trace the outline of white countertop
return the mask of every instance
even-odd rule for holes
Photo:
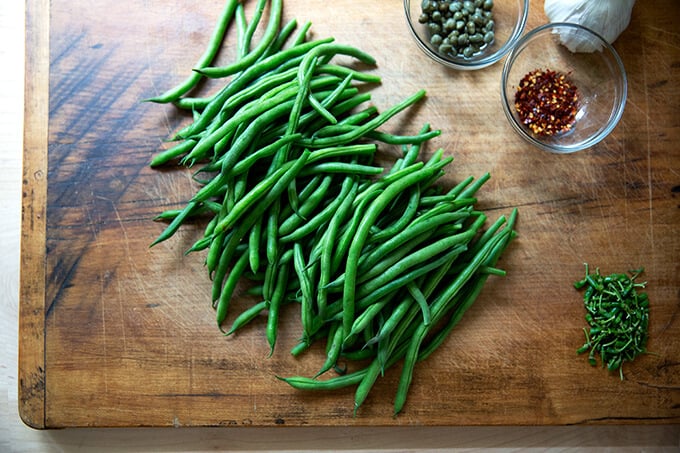
[[[18,415],[17,402],[17,374],[19,255],[21,188],[21,153],[22,147],[24,6],[22,0],[0,1],[0,60],[3,64],[0,73],[0,148],[3,169],[0,173],[0,299],[0,337],[4,346],[0,350],[0,363],[3,370],[0,387],[7,398],[0,399],[0,451],[20,452],[103,451],[321,451],[486,451],[630,451],[663,452],[680,451],[680,426],[499,427],[315,429],[268,428],[152,429],[86,429],[51,431],[36,431],[23,424]]]

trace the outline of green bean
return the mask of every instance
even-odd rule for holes
[[[345,133],[335,136],[319,138],[312,138],[300,141],[302,146],[321,148],[322,147],[335,146],[352,142],[368,132],[373,130],[386,122],[394,116],[411,105],[421,100],[427,94],[423,89],[413,95],[403,100],[392,107],[379,114],[374,118],[357,128]]]
[[[308,342],[310,338],[312,313],[312,297],[313,290],[311,280],[307,274],[302,248],[301,244],[296,242],[293,246],[294,260],[294,268],[301,286],[301,293],[300,297],[301,301],[301,322],[303,330],[303,341]]]
[[[465,245],[460,244],[443,253],[440,257],[427,262],[421,266],[414,269],[409,272],[399,274],[395,272],[397,276],[384,285],[378,286],[374,281],[372,285],[364,284],[357,293],[358,300],[356,302],[356,306],[360,309],[364,309],[372,303],[375,299],[380,297],[404,286],[422,276],[444,265],[457,257],[466,249]]]
[[[372,191],[360,201],[354,210],[352,217],[349,222],[345,224],[342,231],[340,231],[340,237],[337,242],[333,256],[331,267],[331,272],[335,273],[346,258],[347,253],[355,236],[358,227],[359,227],[363,213],[367,207],[381,192],[376,190],[377,191]],[[354,199],[354,203],[356,203],[361,194],[358,194]]]
[[[341,203],[330,220],[322,240],[323,242],[322,253],[320,259],[320,271],[319,284],[317,294],[317,310],[320,317],[325,319],[325,312],[327,304],[327,294],[326,285],[330,280],[333,270],[333,264],[334,248],[335,242],[339,228],[349,214],[353,201],[356,196],[358,189],[358,182],[355,181],[348,195],[342,199]]]
[[[352,322],[354,315],[354,310],[356,283],[358,264],[362,249],[368,237],[371,228],[378,216],[384,209],[390,200],[409,187],[432,175],[434,171],[438,171],[439,167],[423,168],[420,170],[410,174],[390,185],[373,201],[362,218],[349,248],[345,273],[345,278],[343,294],[343,326],[346,332],[350,331]]]
[[[275,200],[269,210],[267,217],[266,251],[266,255],[268,263],[272,264],[276,262],[276,257],[278,254],[278,221],[281,207],[280,200]]]
[[[158,238],[164,241],[192,217],[211,215],[200,237],[188,251],[206,250],[205,264],[212,282],[212,301],[221,330],[238,280],[249,280],[254,295],[263,299],[237,316],[227,334],[231,334],[260,315],[266,313],[266,336],[272,356],[277,341],[280,312],[286,303],[300,303],[301,339],[289,352],[296,356],[310,349],[317,340],[324,340],[326,356],[314,378],[280,378],[296,388],[328,390],[356,384],[354,412],[365,402],[379,375],[402,359],[404,363],[395,402],[395,413],[403,407],[415,363],[428,357],[447,336],[489,275],[505,275],[494,262],[514,235],[513,220],[501,219],[483,232],[486,216],[474,208],[475,194],[489,177],[465,179],[448,192],[437,185],[451,159],[438,148],[426,162],[417,161],[423,144],[441,134],[426,124],[413,136],[378,130],[392,117],[426,96],[423,89],[383,111],[377,110],[361,83],[380,83],[378,75],[330,63],[339,54],[373,66],[373,57],[354,47],[334,43],[332,39],[307,42],[309,22],[295,35],[295,19],[281,27],[281,0],[272,3],[269,20],[259,43],[254,42],[255,31],[264,16],[266,0],[257,0],[252,21],[246,19],[244,6],[238,1],[233,10],[237,29],[236,60],[224,67],[195,68],[199,77],[234,75],[216,94],[200,98],[177,97],[176,106],[191,109],[194,120],[174,135],[179,142],[152,159],[152,167],[176,160],[186,168],[201,164],[191,177],[200,187],[184,208],[163,211],[158,218],[171,222]],[[378,143],[401,147],[403,154],[387,172],[376,157]],[[342,376],[325,380],[316,378],[334,368]],[[367,362],[364,369],[355,372],[353,363],[338,362],[342,360]],[[625,346],[614,343],[612,350]]]
[[[308,164],[312,164],[324,159],[333,159],[350,156],[367,156],[371,157],[377,152],[377,146],[374,144],[354,144],[352,145],[348,145],[311,150],[311,154],[309,159]]]
[[[161,242],[166,240],[174,234],[185,219],[189,217],[195,210],[199,206],[198,202],[193,201],[188,203],[186,207],[178,214],[176,216],[160,235],[151,243],[151,247]]]
[[[263,15],[267,0],[258,0],[252,16],[250,22],[246,23],[246,27],[243,32],[241,47],[243,52],[236,61],[242,60],[250,51],[253,36],[260,22]],[[278,23],[276,29],[278,30]]]
[[[280,309],[286,294],[286,288],[288,283],[289,267],[283,258],[279,264],[277,262],[278,270],[275,288],[269,300],[269,306],[266,330],[266,335],[270,348],[270,356],[272,355],[275,347],[277,336]]]
[[[350,338],[365,330],[368,326],[390,301],[391,303],[392,294],[388,294],[388,295],[371,304],[360,314],[355,318],[350,331],[346,336],[344,341],[346,342]]]
[[[398,135],[376,130],[372,130],[364,133],[364,137],[388,144],[397,145],[419,144],[430,140],[440,135],[442,131],[438,130],[430,131],[416,135]],[[331,123],[333,124],[320,130],[315,136],[315,138],[327,137],[353,133],[361,128],[361,125],[343,124],[339,124]]]
[[[199,204],[199,206],[188,215],[187,218],[200,216],[209,213],[215,213],[219,212],[221,208],[221,204],[208,200]],[[153,219],[155,220],[172,220],[181,214],[185,210],[181,209],[165,210],[160,214]]]
[[[256,201],[266,196],[268,192],[292,166],[292,163],[288,165],[283,166],[276,172],[270,176],[262,180],[237,202],[225,217],[219,221],[215,227],[213,234],[218,234],[232,227],[236,221],[246,214]]]
[[[286,68],[281,70],[289,69],[291,67],[296,67],[302,60],[303,56],[311,49],[320,45],[332,42],[334,38],[327,38],[300,44],[273,55],[260,61],[245,69],[235,78],[217,93],[203,111],[200,118],[183,131],[182,137],[187,137],[205,129],[221,110],[226,101],[232,96],[238,93],[245,88],[258,77],[264,74],[275,72],[276,68]]]
[[[465,269],[456,279],[432,304],[433,322],[437,322],[445,312],[444,308],[464,284],[468,281],[479,266],[491,257],[492,260],[507,244],[506,237],[510,237],[510,233],[514,224],[515,211],[513,211],[513,218],[510,220],[505,234],[498,234],[489,240]],[[430,325],[420,324],[417,328],[410,340],[408,350],[405,356],[402,372],[398,387],[394,405],[395,415],[402,410],[412,378],[414,365],[417,359],[421,344],[430,329]],[[475,299],[467,297],[462,304],[458,306],[450,322],[457,323]]]
[[[313,109],[322,117],[327,121],[332,124],[337,124],[337,119],[312,95],[308,95],[307,100]]]
[[[398,220],[388,227],[378,232],[372,234],[369,240],[379,242],[388,239],[404,229],[416,215],[420,202],[420,187],[416,185],[410,196],[406,208]]]
[[[343,183],[340,192],[337,197],[332,200],[325,208],[312,218],[306,221],[304,225],[298,227],[293,231],[285,235],[281,235],[280,240],[282,243],[299,241],[304,237],[314,232],[319,230],[320,227],[330,221],[331,216],[334,214],[343,200],[350,192],[352,188],[355,185],[352,177],[348,175]]]
[[[242,107],[250,101],[256,101],[262,98],[268,98],[293,85],[297,74],[297,68],[294,67],[287,70],[280,72],[267,73],[255,82],[229,97],[222,106],[220,112],[229,112]]]
[[[247,54],[248,50],[248,46],[247,31],[248,25],[246,16],[245,12],[245,8],[242,3],[239,2],[235,14],[235,21],[237,29],[237,47],[236,45],[237,53],[237,59],[241,59]]]
[[[307,40],[307,34],[311,28],[312,24],[311,21],[307,21],[301,28],[298,32],[294,38],[292,46],[296,46],[302,44]]]
[[[409,174],[419,171],[425,164],[421,162],[417,162],[396,172],[391,172],[382,177],[377,181],[371,181],[365,182],[365,185],[361,188],[361,192],[355,201],[355,207],[364,202],[363,200],[368,197],[373,198],[387,187],[395,182],[401,180]]]
[[[271,157],[280,147],[289,143],[293,143],[301,137],[301,134],[297,133],[281,137],[280,139],[249,154],[245,156],[241,159],[232,167],[231,174],[236,175],[243,173],[249,169],[258,161],[267,157]]]
[[[271,204],[275,202],[290,182],[299,172],[304,165],[310,153],[306,151],[295,161],[290,161],[280,169],[282,173],[277,173],[277,180],[264,197],[255,204],[248,206],[244,206],[243,210],[249,212],[245,215],[240,217],[241,219],[238,224],[232,231],[221,252],[221,256],[217,268],[222,270],[219,274],[215,273],[216,277],[213,283],[213,298],[218,287],[215,282],[223,278],[223,274],[235,251],[240,242],[252,226]]]
[[[382,80],[380,76],[362,71],[354,70],[348,67],[332,64],[321,64],[316,66],[315,71],[320,74],[329,74],[357,81],[369,83],[380,83]]]
[[[285,382],[295,389],[325,391],[334,390],[358,384],[363,379],[367,372],[367,369],[362,369],[354,372],[324,380],[320,380],[315,378],[310,378],[302,376],[284,377],[277,376],[277,378]]]
[[[355,392],[355,398],[353,415],[355,416],[359,408],[365,400],[378,377],[381,369],[377,361],[373,361],[367,368],[366,375],[362,379]]]
[[[203,68],[212,63],[220,48],[227,28],[233,18],[236,9],[240,2],[239,0],[227,0],[219,17],[217,23],[209,40],[208,46],[194,67]],[[169,90],[158,96],[145,100],[149,102],[164,103],[172,102],[178,99],[197,85],[201,78],[201,74],[193,73],[185,79],[185,80]]]
[[[490,175],[488,172],[484,174],[470,185],[463,190],[458,194],[458,197],[463,198],[469,198],[473,196],[482,186],[484,184],[490,179]]]
[[[332,176],[325,176],[320,184],[303,204],[299,209],[297,213],[294,213],[289,217],[280,223],[278,234],[280,236],[285,236],[290,234],[303,223],[310,214],[324,201],[327,192],[333,181]]]
[[[262,229],[262,223],[261,219],[258,219],[253,226],[249,234],[248,238],[249,260],[250,268],[253,273],[257,273],[259,269],[260,265],[260,249]]]
[[[238,281],[247,267],[248,263],[249,254],[248,250],[245,250],[237,261],[226,280],[222,288],[216,310],[216,321],[218,326],[221,326],[226,317],[229,303],[235,289]]]
[[[227,77],[249,68],[262,56],[270,44],[275,40],[279,30],[281,20],[283,0],[272,0],[271,5],[269,21],[258,44],[246,55],[242,58],[228,65],[220,67],[210,67],[198,66],[195,70],[206,77],[215,78]],[[258,5],[264,6],[267,0],[259,0]]]
[[[259,130],[265,125],[270,124],[273,120],[290,111],[295,105],[295,101],[289,100],[298,90],[298,86],[290,86],[290,87],[272,98],[263,102],[257,102],[256,107],[243,109],[224,123],[212,133],[198,141],[187,158],[201,159],[209,149],[213,147],[235,127],[240,124],[246,124],[252,121],[246,130],[253,131]],[[311,83],[311,89],[327,86],[338,80],[333,76],[329,76],[312,80]],[[228,168],[235,163],[237,156],[232,160],[228,160],[229,167],[223,162],[223,168]],[[235,147],[231,147],[230,154],[231,156]],[[295,131],[288,131],[292,134]],[[245,133],[239,137],[245,136]]]
[[[290,38],[292,36],[298,25],[297,20],[293,18],[281,27],[276,37],[269,47],[265,51],[258,61],[259,61],[281,51],[286,43]],[[305,33],[311,26],[311,22],[306,22],[303,26],[301,33]]]
[[[336,55],[345,55],[355,58],[361,62],[370,65],[375,65],[376,61],[372,56],[361,50],[355,47],[333,43],[326,44],[323,44],[310,50],[301,62],[298,75],[301,85],[306,73],[315,66],[321,57],[325,56],[329,58]]]
[[[224,335],[230,335],[242,328],[249,323],[259,316],[267,307],[267,301],[261,301],[241,313],[234,321],[231,327]]]
[[[410,297],[403,297],[402,299],[391,312],[381,327],[378,333],[372,338],[367,341],[365,346],[368,347],[388,337],[398,324],[407,314],[413,305],[414,300]],[[383,359],[381,363],[385,363]]]
[[[340,97],[347,89],[350,85],[352,80],[353,74],[349,73],[330,95],[321,102],[313,96],[308,96],[308,100],[313,109],[323,118],[332,124],[337,124],[337,120],[335,117],[327,108],[335,104]]]
[[[423,315],[423,324],[427,326],[430,324],[431,319],[431,315],[428,303],[424,295],[420,290],[419,287],[412,282],[411,282],[406,285],[408,290],[410,294],[420,307]]]
[[[187,153],[194,147],[197,142],[196,140],[186,140],[170,148],[169,149],[154,156],[149,165],[152,167],[158,167],[163,165],[174,159],[175,159]]]
[[[396,247],[379,247],[369,251],[362,255],[359,263],[357,283],[362,283],[377,276],[382,274],[385,270],[399,262],[403,258],[412,252],[412,250],[428,240],[435,232],[434,228],[424,229],[424,231],[420,234],[410,236],[408,240]],[[341,290],[344,284],[344,274],[341,274],[332,282],[326,285],[327,289],[337,291]]]
[[[379,175],[384,171],[384,167],[378,167],[367,165],[356,164],[341,162],[324,162],[306,167],[301,176],[306,176],[316,174],[349,174],[369,176],[374,175]]]
[[[280,213],[280,220],[283,221],[295,216],[302,217],[300,216],[299,205],[308,201],[308,199],[314,195],[318,190],[322,182],[326,181],[326,177],[322,175],[316,175],[305,182],[301,192],[294,191],[292,194],[289,185],[288,192],[288,204],[284,206],[282,211]],[[323,200],[319,200],[320,203]]]
[[[342,346],[344,335],[341,324],[335,323],[331,328],[331,332],[328,337],[328,342],[326,350],[326,358],[319,371],[313,376],[316,378],[331,369],[336,364],[342,350]]]
[[[304,101],[312,90],[313,78],[313,68],[303,71],[303,66],[310,54],[309,52],[303,59],[298,70],[298,77],[299,85],[297,88],[297,94],[292,104],[286,125],[285,136],[297,132],[300,121],[301,113],[304,103]],[[290,145],[285,145],[279,149],[274,158],[274,165],[279,165],[287,160],[290,148]]]

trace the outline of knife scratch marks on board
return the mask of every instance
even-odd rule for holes
[[[107,339],[106,316],[106,298],[104,294],[105,292],[105,286],[104,279],[100,279],[100,296],[99,301],[101,309],[101,333],[102,339],[101,344],[103,345],[102,349],[104,365],[103,367],[104,371],[104,394],[108,394],[108,360]]]
[[[643,85],[644,89],[644,103],[646,111],[645,119],[645,123],[647,167],[648,199],[649,221],[649,230],[650,250],[653,258],[655,254],[654,227],[653,211],[652,174],[651,149],[650,122],[649,119],[649,94],[647,80],[647,65],[643,63],[642,68]],[[646,46],[642,46],[642,58],[644,62],[647,58]]]

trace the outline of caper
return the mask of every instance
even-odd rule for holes
[[[422,14],[418,17],[418,21],[428,28],[431,43],[440,53],[450,55],[459,55],[468,58],[481,50],[484,45],[491,43],[494,39],[494,23],[491,12],[493,5],[493,0],[421,0]]]
[[[429,22],[428,25],[429,31],[431,35],[438,34],[441,32],[441,26],[438,24],[434,22]]]
[[[453,49],[454,48],[450,45],[452,44],[441,44],[438,49],[439,53],[443,54],[447,54],[452,53]]]
[[[466,30],[468,33],[469,34],[473,35],[476,31],[476,27],[474,23],[475,22],[469,21],[466,25]]]
[[[421,6],[423,11],[427,13],[430,13],[436,9],[436,2],[431,0],[424,0]]]

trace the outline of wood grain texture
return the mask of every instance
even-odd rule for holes
[[[623,120],[609,138],[589,151],[563,157],[531,149],[505,123],[498,94],[500,65],[472,73],[452,72],[434,64],[418,51],[407,32],[401,8],[387,2],[345,2],[330,16],[323,1],[286,1],[285,16],[313,21],[313,34],[361,47],[376,57],[383,84],[372,92],[375,104],[383,109],[422,87],[429,91],[425,104],[388,125],[393,130],[415,132],[425,120],[444,131],[436,143],[456,159],[448,183],[489,171],[493,177],[480,194],[480,204],[494,216],[520,207],[519,237],[501,263],[509,276],[492,280],[445,347],[418,368],[405,413],[394,419],[390,413],[398,375],[391,371],[380,380],[357,418],[352,418],[352,393],[299,394],[276,380],[276,374],[313,374],[320,362],[316,350],[295,361],[287,352],[299,336],[295,314],[288,312],[278,350],[270,359],[266,342],[257,326],[227,339],[216,329],[209,303],[209,286],[200,255],[182,255],[200,231],[185,227],[176,238],[149,250],[148,245],[162,229],[149,219],[164,209],[180,205],[194,192],[189,174],[181,171],[154,171],[145,165],[167,137],[189,120],[172,108],[139,103],[181,79],[201,53],[221,4],[215,0],[194,8],[162,2],[50,2],[49,91],[40,77],[46,42],[47,8],[27,3],[30,28],[42,38],[29,47],[28,94],[25,175],[41,167],[47,179],[25,178],[25,194],[48,192],[40,198],[24,196],[20,379],[28,384],[19,388],[23,419],[37,427],[102,426],[196,426],[233,425],[279,426],[514,425],[601,423],[676,423],[680,420],[679,263],[680,249],[678,87],[680,48],[673,24],[679,19],[670,1],[638,2],[629,28],[616,44],[629,74],[629,100]],[[582,275],[584,261],[614,272],[644,265],[653,307],[649,349],[655,352],[626,367],[626,381],[590,367],[574,351],[582,343],[583,307],[571,283]],[[533,1],[528,28],[544,23],[541,2]],[[234,313],[248,301],[242,299],[234,304]],[[49,92],[49,129],[45,98]]]
[[[48,110],[49,58],[49,16],[43,13],[50,6],[48,1],[26,1],[26,57],[24,143],[22,189],[20,295],[19,322],[19,382],[20,414],[25,423],[36,428],[45,428],[45,358],[44,354],[45,336],[45,272],[47,185]]]

